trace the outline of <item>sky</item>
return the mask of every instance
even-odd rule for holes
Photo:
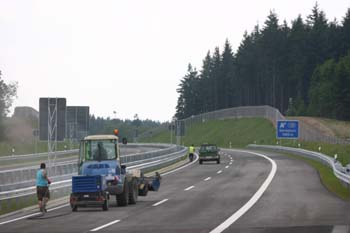
[[[237,50],[245,31],[251,32],[256,24],[263,25],[271,9],[276,12],[281,22],[285,20],[289,23],[300,14],[305,19],[315,4],[316,0],[214,0],[100,0],[96,1],[84,0],[0,0],[0,69],[5,83],[18,82],[17,98],[14,102],[12,109],[17,106],[30,106],[39,110],[39,97],[66,97],[68,106],[90,106],[90,113],[96,116],[126,119],[133,119],[136,113],[140,119],[150,119],[163,122],[171,120],[174,115],[178,97],[176,90],[190,63],[200,70],[204,58],[208,50],[212,51],[218,46],[222,49],[226,38],[231,43],[233,51]],[[341,21],[350,5],[349,0],[317,0],[319,5],[330,21],[336,18]]]

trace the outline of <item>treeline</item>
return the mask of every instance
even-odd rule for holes
[[[176,117],[182,119],[193,115],[225,108],[240,106],[268,105],[278,108],[283,114],[298,115],[308,115],[335,118],[345,120],[350,120],[350,52],[350,7],[341,22],[335,20],[329,22],[325,14],[316,4],[305,21],[300,15],[289,26],[287,22],[280,23],[276,13],[271,11],[261,29],[258,24],[250,34],[246,32],[240,45],[236,52],[234,53],[228,40],[226,40],[222,53],[217,46],[212,54],[209,50],[204,60],[201,69],[198,71],[189,64],[187,73],[183,78],[177,90],[179,94],[176,110]]]
[[[119,134],[120,138],[125,137],[131,142],[133,141],[134,137],[138,137],[141,134],[151,129],[159,127],[162,123],[150,120],[141,120],[137,118],[133,120],[129,120],[113,119],[108,118],[96,117],[92,115],[89,122],[90,126],[89,135],[98,134],[113,134],[113,130],[117,128],[119,130]]]
[[[16,97],[17,91],[17,83],[13,83],[7,84],[2,80],[2,74],[0,70],[0,141],[3,141],[5,138],[5,129],[4,120],[7,115],[15,97]]]

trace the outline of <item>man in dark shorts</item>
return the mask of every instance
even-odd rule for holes
[[[48,179],[46,170],[46,166],[45,162],[40,164],[40,168],[37,172],[36,177],[37,195],[38,199],[38,203],[40,211],[44,213],[47,212],[46,209],[46,205],[50,197],[50,194],[48,186],[48,185],[52,182]]]

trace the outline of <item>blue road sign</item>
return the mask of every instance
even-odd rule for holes
[[[299,121],[295,120],[279,120],[281,121],[277,121],[277,138],[280,139],[295,139],[299,138]]]

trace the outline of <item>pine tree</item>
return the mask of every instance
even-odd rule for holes
[[[221,104],[219,101],[221,100],[219,99],[220,91],[219,81],[221,74],[221,56],[220,51],[218,47],[216,47],[212,58],[211,69],[212,73],[211,74],[211,84],[213,88],[213,92],[212,94],[214,103],[212,111],[213,110],[221,109],[220,108]]]
[[[212,64],[211,66],[212,60],[209,50],[203,62],[202,69],[200,72],[201,81],[200,82],[200,90],[201,90],[200,94],[200,98],[201,98],[203,103],[202,108],[202,112],[209,112],[209,111],[214,109],[214,94],[214,89],[212,85],[211,84],[212,70],[211,72]]]

